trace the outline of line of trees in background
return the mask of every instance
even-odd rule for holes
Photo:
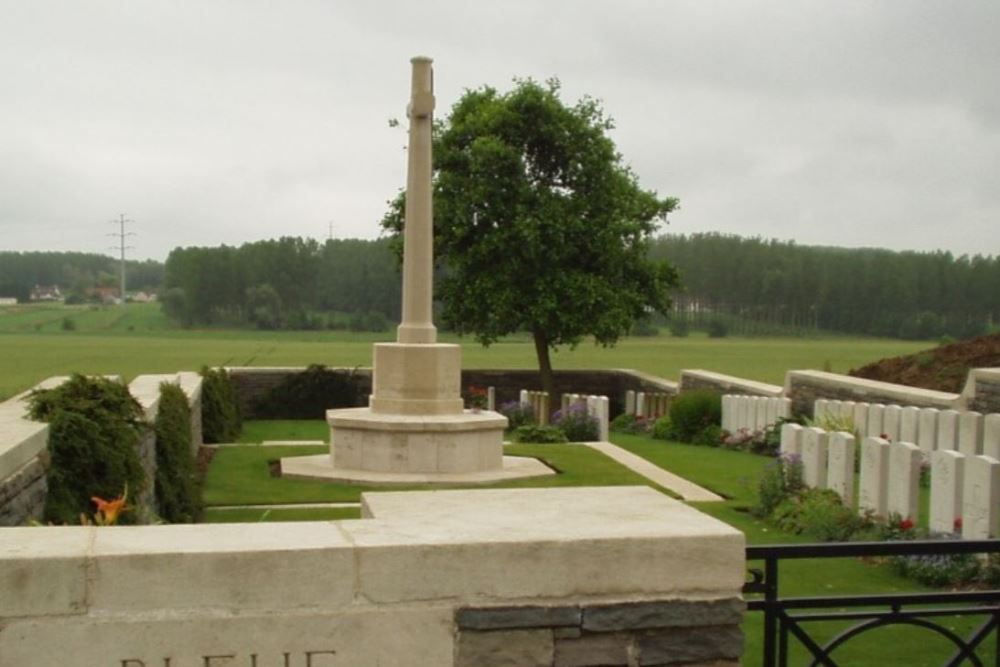
[[[671,321],[709,328],[723,324],[733,333],[773,334],[821,330],[912,339],[963,338],[994,330],[1000,322],[1000,256],[955,256],[946,252],[896,252],[888,250],[801,246],[794,243],[711,233],[660,236],[650,245],[653,259],[666,259],[680,272],[682,287],[675,295]],[[400,276],[390,240],[331,240],[324,243],[297,238],[283,238],[236,246],[176,248],[164,264],[150,260],[127,263],[129,289],[159,291],[165,313],[184,326],[213,325],[247,325],[265,328],[385,330],[400,318]],[[36,285],[59,285],[63,292],[84,292],[88,287],[118,285],[118,262],[110,257],[87,253],[0,252],[0,296],[14,296],[25,302]]]
[[[955,257],[949,252],[897,252],[881,249],[855,249],[796,245],[791,242],[710,233],[660,236],[650,248],[654,257],[668,260],[680,272],[683,289],[675,298],[674,318],[699,324],[727,318],[741,322],[754,331],[753,323],[912,339],[930,339],[945,336],[965,338],[992,331],[1000,321],[1000,256]]]
[[[248,324],[264,329],[290,328],[295,329],[343,328],[382,331],[399,319],[401,302],[400,275],[388,240],[330,240],[321,245],[316,240],[285,237],[238,246],[176,248],[166,259],[164,283],[160,298],[165,313],[184,326],[232,324]]]
[[[112,257],[91,253],[67,252],[22,252],[0,251],[0,297],[12,297],[27,303],[35,286],[57,286],[69,300],[85,300],[87,290],[99,287],[118,287],[120,278],[120,262]],[[146,260],[142,261],[126,261],[126,273],[127,289],[156,292],[162,284],[164,276],[164,265],[160,262]]]

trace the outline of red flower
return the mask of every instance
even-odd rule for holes
[[[953,531],[957,533],[962,531],[963,523],[961,516],[954,519],[953,527]]]
[[[899,525],[899,529],[903,531],[913,530],[915,524],[911,519],[907,518],[900,521]]]

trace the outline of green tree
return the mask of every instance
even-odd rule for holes
[[[505,94],[488,87],[466,92],[452,109],[450,117],[436,126],[434,149],[435,183],[435,253],[442,267],[436,293],[443,303],[442,324],[459,333],[471,333],[485,346],[515,331],[529,331],[534,339],[543,388],[551,393],[553,388],[550,351],[562,345],[575,346],[587,335],[603,345],[612,345],[650,310],[666,311],[670,304],[668,289],[676,284],[676,273],[666,262],[649,260],[647,250],[651,234],[678,202],[641,188],[634,173],[624,164],[607,132],[614,127],[596,100],[586,97],[569,107],[561,101],[556,79],[544,85],[525,79]],[[397,232],[402,228],[403,195],[392,203],[382,225]]]

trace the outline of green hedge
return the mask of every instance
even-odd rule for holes
[[[29,399],[29,414],[33,419],[49,422],[50,428],[48,445],[52,463],[47,473],[48,491],[44,513],[45,520],[53,523],[78,524],[81,514],[92,515],[95,509],[91,498],[95,496],[109,500],[121,495],[127,487],[130,498],[135,498],[145,489],[147,483],[138,452],[141,437],[148,427],[143,422],[143,411],[124,385],[104,378],[89,378],[75,373],[69,380],[57,388],[32,392]],[[124,513],[122,523],[134,523],[136,513]]]
[[[227,372],[223,369],[211,369],[203,366],[201,373],[203,378],[202,393],[202,420],[203,442],[208,443],[226,443],[235,442],[242,429],[242,418],[235,389]]]
[[[255,401],[252,412],[255,417],[261,419],[324,419],[327,409],[335,408],[356,407],[359,403],[359,389],[357,379],[352,371],[333,370],[321,365],[310,365],[305,371],[290,375]]]
[[[186,523],[196,521],[200,511],[197,486],[195,480],[196,469],[191,440],[191,420],[189,403],[186,395],[178,385],[164,382],[160,387],[160,403],[155,423],[157,468],[155,483],[155,494],[159,516],[171,523]]]

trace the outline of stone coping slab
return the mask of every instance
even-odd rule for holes
[[[495,470],[460,473],[438,473],[422,472],[416,473],[388,472],[335,468],[328,453],[314,456],[285,457],[280,460],[281,475],[288,478],[309,479],[381,485],[418,484],[435,484],[452,485],[481,484],[552,475],[557,473],[536,458],[504,456],[502,468]]]
[[[369,408],[344,408],[327,411],[327,421],[334,429],[347,428],[363,430],[414,432],[448,432],[479,431],[490,428],[503,429],[507,427],[507,419],[498,413],[489,411],[476,412],[467,410],[460,414],[416,415],[385,413],[375,413]]]
[[[120,527],[41,527],[4,529],[0,543],[0,626],[8,619],[44,616],[80,616],[129,619],[162,618],[175,614],[281,613],[285,611],[364,609],[375,605],[431,602],[513,604],[572,598],[654,599],[681,593],[687,597],[733,596],[743,584],[743,533],[647,487],[459,490],[362,494],[366,520],[262,524],[217,524]]]

